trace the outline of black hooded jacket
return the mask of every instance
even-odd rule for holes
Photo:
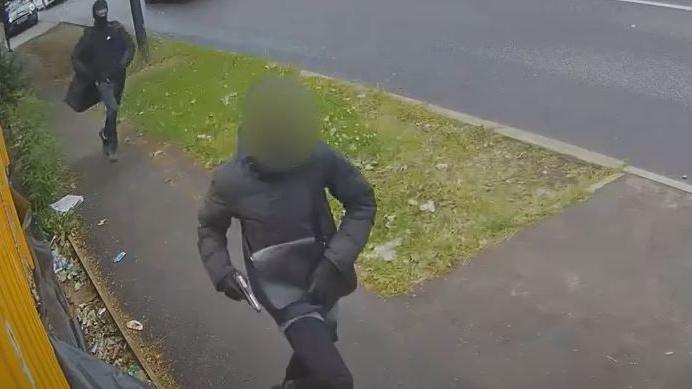
[[[325,238],[326,246],[323,259],[331,261],[339,270],[344,282],[339,294],[346,295],[353,291],[357,284],[354,263],[367,241],[375,219],[376,203],[372,188],[360,173],[348,160],[325,144],[320,142],[314,152],[304,165],[291,171],[280,173],[264,173],[239,151],[233,159],[226,162],[214,172],[210,188],[199,214],[198,245],[201,257],[213,283],[219,290],[221,281],[233,270],[228,251],[226,234],[233,217],[242,221],[244,238],[253,252],[269,246],[310,236],[318,236],[313,230],[314,211],[319,217],[321,235]],[[325,189],[344,206],[345,213],[337,230],[326,196]],[[277,317],[277,312],[269,312],[279,323],[287,317]],[[249,267],[248,274],[252,284],[254,275]],[[250,254],[244,249],[246,265]],[[262,295],[260,290],[257,297],[262,301]]]
[[[99,94],[96,87],[95,82],[109,78],[115,82],[115,97],[119,101],[123,91],[127,67],[134,57],[135,47],[131,37],[122,25],[114,20],[98,26],[86,27],[72,54],[72,62],[75,73],[67,92],[65,102],[77,112],[82,112],[88,109],[100,101]]]
[[[135,47],[132,38],[122,25],[116,21],[110,21],[101,26],[86,27],[82,36],[75,47],[72,56],[72,62],[76,75],[86,82],[102,81],[106,78],[117,79],[123,81],[126,68],[134,57]]]

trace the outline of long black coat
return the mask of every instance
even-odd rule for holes
[[[343,279],[339,284],[339,294],[343,296],[352,292],[357,284],[354,262],[366,243],[373,225],[376,212],[376,202],[372,188],[360,173],[348,160],[325,144],[320,143],[311,157],[302,167],[293,171],[277,174],[264,174],[241,152],[214,171],[210,188],[199,214],[198,245],[201,258],[214,285],[219,289],[221,281],[233,268],[229,257],[226,234],[233,218],[241,219],[245,239],[253,252],[272,245],[317,235],[313,229],[314,211],[319,215],[319,224],[326,241],[324,259],[329,260],[338,268]],[[325,187],[344,207],[345,213],[337,230],[326,196]],[[286,312],[274,312],[270,313],[278,323],[291,319]],[[256,287],[248,258],[250,253],[244,250],[250,281]],[[262,291],[256,291],[259,299],[263,300]],[[300,315],[307,312],[292,312],[290,316]]]
[[[74,49],[71,57],[75,74],[70,84],[64,101],[77,112],[83,112],[99,102],[101,98],[95,85],[96,81],[101,81],[105,78],[110,78],[116,85],[115,93],[118,102],[123,91],[126,69],[134,57],[135,47],[132,38],[122,25],[116,21],[110,21],[104,29],[98,29],[94,27],[86,27],[80,39]],[[107,69],[103,68],[103,63],[113,64]],[[105,56],[109,58],[97,58],[97,56]]]

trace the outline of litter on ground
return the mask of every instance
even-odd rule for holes
[[[84,199],[83,196],[75,195],[67,195],[62,198],[54,203],[50,204],[50,207],[56,211],[62,214],[67,213],[75,207],[82,203]]]

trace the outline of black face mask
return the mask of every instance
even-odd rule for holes
[[[107,23],[108,8],[99,8],[93,10],[94,25],[97,27],[105,27]]]

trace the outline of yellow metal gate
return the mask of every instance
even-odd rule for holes
[[[36,310],[29,281],[34,264],[12,198],[7,175],[9,159],[0,127],[0,305],[0,388],[69,388],[58,363],[44,327]]]

